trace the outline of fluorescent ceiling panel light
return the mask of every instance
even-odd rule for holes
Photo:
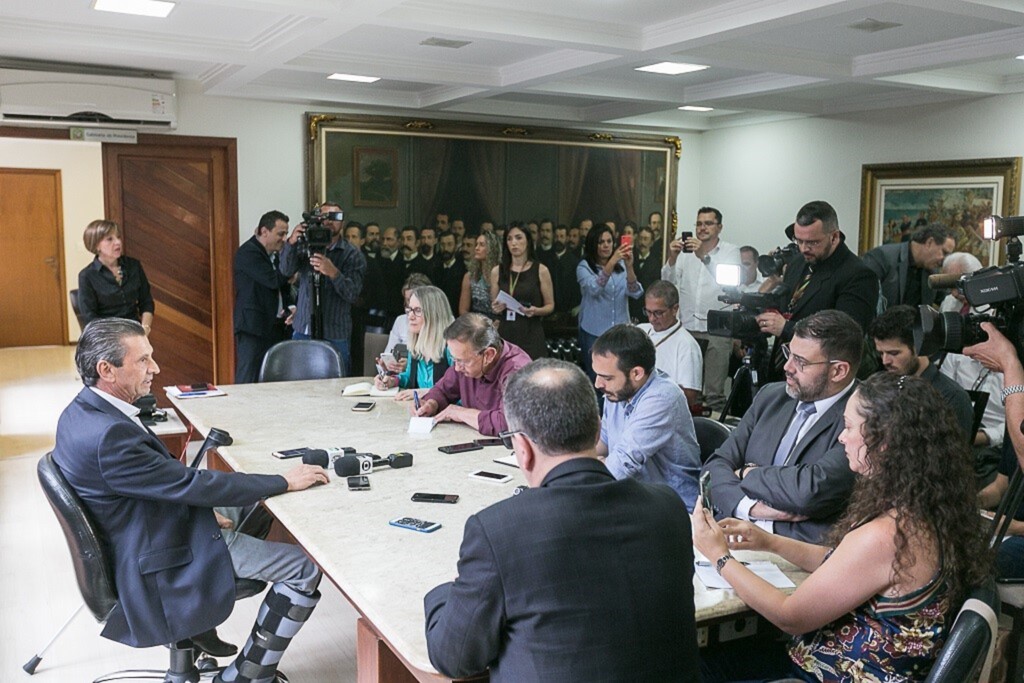
[[[676,75],[703,70],[709,67],[705,65],[701,65],[672,62],[663,62],[636,68],[634,70],[669,75]]]
[[[92,5],[93,9],[100,11],[120,13],[161,18],[166,18],[174,8],[176,3],[162,0],[94,0]]]
[[[380,77],[364,76],[339,73],[335,73],[327,77],[329,78],[327,79],[362,83],[372,83],[380,80]]]
[[[688,106],[679,106],[678,109],[682,111],[699,112],[709,112],[715,110],[711,107],[709,107],[686,105]]]

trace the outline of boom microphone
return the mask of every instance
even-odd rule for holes
[[[393,469],[399,469],[411,467],[413,463],[413,458],[412,454],[404,452],[390,454],[385,458],[380,458],[367,454],[345,455],[334,461],[335,472],[339,476],[354,476],[362,474],[367,474],[378,468],[389,467]]]

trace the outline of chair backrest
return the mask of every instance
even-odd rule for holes
[[[79,289],[73,289],[69,291],[69,296],[72,309],[75,314],[80,326],[83,330],[87,323],[82,314],[79,301]]]
[[[729,426],[710,418],[698,416],[693,418],[694,426],[697,440],[700,447],[701,464],[705,463],[715,450],[725,442],[733,429]]]
[[[973,589],[959,612],[944,644],[927,678],[925,683],[960,683],[973,680],[988,680],[997,633],[997,617],[999,602],[994,585],[989,584]]]
[[[111,564],[103,534],[54,461],[51,453],[47,453],[39,462],[37,469],[39,480],[44,493],[60,524],[70,551],[78,585],[84,601],[96,619],[104,622],[118,601]]]
[[[366,331],[364,338],[364,349],[363,368],[365,373],[372,374],[375,372],[375,360],[385,349],[389,338],[388,334],[377,333]]]
[[[341,357],[337,350],[327,342],[319,340],[287,340],[276,344],[268,350],[264,357],[259,377],[260,382],[288,381],[339,378],[343,376]]]

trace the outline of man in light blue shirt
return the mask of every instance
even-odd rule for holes
[[[700,456],[692,418],[683,392],[666,374],[655,369],[656,357],[654,345],[645,333],[632,325],[620,324],[612,327],[597,339],[592,349],[592,362],[596,377],[595,386],[604,393],[605,399],[600,437],[596,450],[611,473],[618,479],[630,477],[650,483],[663,483],[675,490],[689,510],[693,509],[698,491]]]

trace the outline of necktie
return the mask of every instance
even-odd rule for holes
[[[800,402],[797,407],[796,413],[775,454],[772,464],[776,466],[784,465],[797,442],[797,438],[802,428],[811,414],[815,414],[816,410],[813,403],[808,403]]]
[[[804,277],[792,295],[789,307],[790,311],[800,299],[804,293],[808,285],[813,273],[811,266],[807,266],[807,271]]]

